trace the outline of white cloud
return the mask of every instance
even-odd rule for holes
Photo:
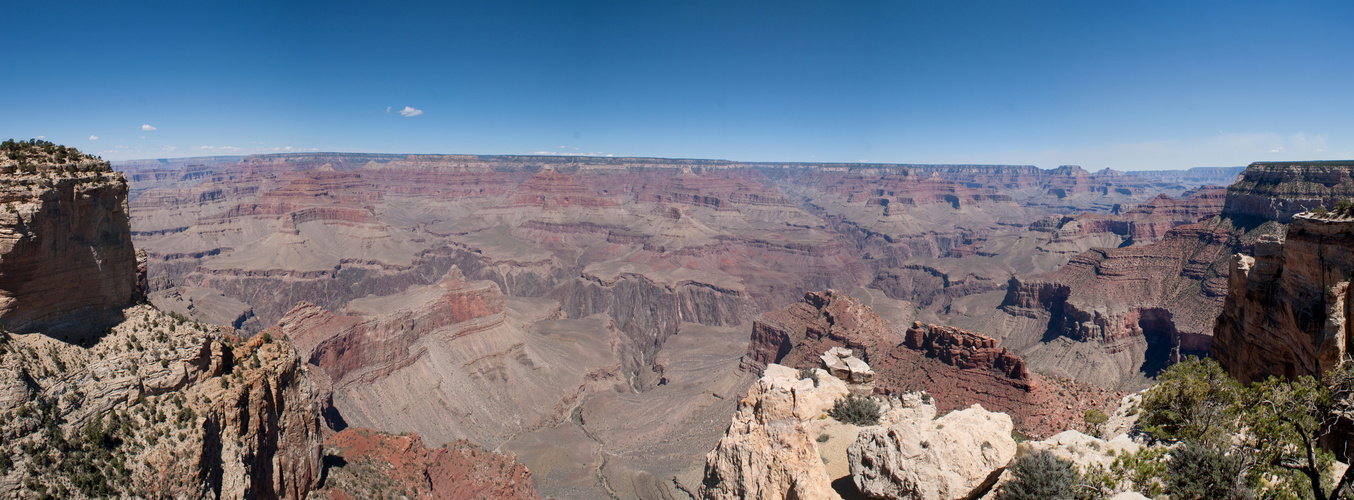
[[[40,135],[35,138],[37,139],[46,139],[45,135]]]
[[[210,150],[217,149],[213,146],[199,146],[192,149],[201,150]]]
[[[168,145],[164,146],[160,149],[167,152],[171,152],[177,149],[177,146]]]
[[[140,139],[145,139],[148,137],[144,135],[142,136],[137,137]]]
[[[157,128],[151,125],[147,124],[143,124],[141,127],[141,130],[146,131],[150,131],[157,130]]]
[[[388,106],[386,110],[386,113],[390,113],[392,111],[392,107],[390,106]]]
[[[99,137],[95,135],[90,135],[88,140],[93,141],[95,141],[99,139]]]
[[[1268,152],[1272,153],[1276,153],[1280,152],[1284,150],[1284,146],[1280,146],[1273,149],[1268,150]]]
[[[400,113],[402,116],[409,117],[417,116],[423,114],[423,110],[416,109],[410,106],[406,106]]]

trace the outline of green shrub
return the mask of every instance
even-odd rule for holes
[[[847,397],[836,401],[829,415],[839,421],[859,426],[866,426],[879,425],[879,404],[870,397],[858,397],[854,395],[848,395]]]
[[[1236,403],[1243,389],[1213,359],[1201,359],[1191,356],[1186,360],[1176,364],[1161,373],[1157,379],[1158,384],[1145,393],[1140,406],[1142,413],[1140,420],[1143,430],[1161,439],[1190,441],[1213,441],[1221,439],[1228,432],[1238,410]]]
[[[997,496],[998,500],[1076,500],[1075,491],[1079,476],[1072,462],[1059,458],[1046,450],[1024,455],[1016,459],[1011,467],[1012,476],[1010,481],[1001,486]]]
[[[1172,451],[1172,458],[1168,461],[1166,479],[1168,491],[1172,499],[1181,500],[1227,499],[1248,499],[1256,497],[1245,486],[1241,479],[1244,463],[1240,456],[1235,454],[1227,455],[1215,448],[1194,443],[1189,443]]]

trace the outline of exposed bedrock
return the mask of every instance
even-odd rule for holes
[[[1228,195],[1223,211],[1224,215],[1252,217],[1286,223],[1296,214],[1321,206],[1332,207],[1340,200],[1354,196],[1354,162],[1344,161],[1312,161],[1308,162],[1256,162],[1247,167],[1240,180],[1228,187]]]
[[[138,263],[130,235],[127,205],[127,185],[121,174],[86,171],[68,173],[64,170],[54,170],[58,174],[50,178],[37,174],[6,174],[6,180],[0,186],[0,241],[0,320],[10,332],[46,331],[53,335],[76,336],[97,332],[121,319],[120,309],[138,299]],[[87,169],[107,168],[107,163],[85,160]]]
[[[401,492],[408,498],[457,500],[478,498],[508,500],[534,500],[540,498],[533,486],[531,472],[508,455],[490,451],[464,441],[428,447],[418,434],[403,433],[398,435],[362,429],[347,429],[328,438],[324,444],[337,453],[334,465],[327,465],[324,484],[309,497],[345,500],[359,498],[379,498],[392,492]]]
[[[961,267],[956,270],[943,270],[929,265],[913,263],[878,272],[870,286],[886,292],[892,298],[913,302],[922,307],[934,305],[945,306],[954,299],[961,297],[1000,289],[1006,286],[1007,282],[985,274],[971,272]]]
[[[214,289],[224,296],[249,305],[253,315],[238,326],[246,332],[257,332],[267,325],[274,324],[291,308],[301,302],[310,302],[328,309],[339,309],[351,300],[371,295],[395,295],[411,286],[431,284],[444,276],[451,267],[463,265],[470,269],[482,269],[478,256],[453,246],[424,252],[410,265],[397,266],[373,262],[344,262],[332,270],[320,271],[248,271],[233,269],[210,269],[203,267],[181,278],[178,284],[188,288],[195,287]]]
[[[820,354],[835,346],[855,349],[876,372],[875,391],[899,394],[922,389],[933,394],[941,411],[962,408],[975,403],[1010,414],[1018,429],[1037,435],[1048,435],[1076,422],[1087,408],[1105,408],[1118,400],[1118,394],[1071,380],[1033,374],[1020,357],[998,345],[996,340],[954,327],[916,323],[905,331],[880,318],[871,308],[852,296],[832,290],[805,293],[804,300],[782,310],[765,313],[754,320],[751,341],[743,363],[754,372],[772,362],[795,367],[818,366]]]
[[[626,342],[620,347],[626,370],[632,373],[647,371],[666,340],[676,332],[680,323],[688,322],[711,326],[733,326],[741,324],[752,308],[746,293],[698,282],[659,283],[641,275],[623,274],[609,280],[591,276],[581,277],[557,289],[552,295],[561,305],[562,310],[571,318],[581,318],[603,313],[611,317],[617,330],[624,335]],[[646,389],[657,380],[640,379],[644,383],[637,389]]]
[[[1351,289],[1349,282],[1354,266],[1354,218],[1323,219],[1305,213],[1292,217],[1284,238],[1267,237],[1254,244],[1254,257],[1238,254],[1230,260],[1229,293],[1215,327],[1214,355],[1229,372],[1243,382],[1259,380],[1271,375],[1294,377],[1305,375],[1319,376],[1349,356],[1351,331]]]

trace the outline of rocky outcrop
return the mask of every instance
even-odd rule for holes
[[[205,328],[142,305],[124,310],[128,319],[84,346],[60,342],[44,334],[8,335],[0,347],[0,384],[12,397],[1,399],[2,411],[19,416],[0,425],[5,442],[0,451],[14,458],[17,472],[0,478],[0,495],[18,488],[47,491],[53,495],[171,497],[207,492],[215,498],[303,498],[319,481],[322,436],[319,413],[320,390],[311,383],[292,346],[278,338],[258,336],[243,344],[216,328]]]
[[[352,302],[349,315],[335,315],[310,304],[301,304],[286,316],[279,326],[282,330],[296,339],[308,362],[323,368],[336,384],[345,381],[350,373],[373,371],[384,375],[396,367],[408,365],[418,353],[410,353],[410,348],[424,336],[446,326],[465,323],[460,335],[467,335],[502,322],[505,309],[503,296],[495,284],[487,281],[467,282],[458,269],[454,267],[436,284],[411,289],[392,298],[372,299]]]
[[[530,471],[510,456],[483,449],[468,442],[460,441],[433,448],[426,447],[418,434],[391,434],[362,429],[347,429],[330,437],[325,443],[330,452],[324,483],[311,494],[310,498],[326,498],[334,500],[349,500],[395,496],[423,500],[466,500],[483,498],[524,500],[540,498],[533,487]]]
[[[1116,393],[1064,379],[1046,377],[1030,372],[1021,358],[1003,348],[990,338],[952,327],[917,323],[902,332],[853,296],[833,290],[806,293],[804,300],[783,310],[764,313],[753,322],[752,339],[744,359],[745,366],[754,371],[770,362],[791,366],[818,366],[820,354],[834,347],[850,348],[873,369],[875,392],[900,394],[923,390],[933,395],[942,412],[976,403],[1009,414],[1017,429],[1038,436],[1054,433],[1079,420],[1086,409],[1112,407],[1121,396]]]
[[[129,231],[126,181],[120,173],[112,172],[107,163],[86,157],[58,164],[49,157],[23,171],[18,168],[17,152],[0,153],[0,168],[9,172],[0,175],[0,290],[0,319],[11,332],[43,331],[65,336],[81,336],[100,331],[119,320],[120,309],[138,299],[138,264]]]
[[[703,483],[697,496],[703,499],[841,499],[840,495],[834,491],[816,447],[807,429],[806,421],[817,417],[830,407],[834,400],[846,394],[845,384],[823,374],[820,379],[829,379],[837,383],[816,383],[809,378],[799,379],[793,370],[777,365],[769,365],[765,376],[758,380],[740,402],[732,423],[725,436],[707,456]]]
[[[848,450],[852,476],[859,491],[873,498],[926,499],[948,499],[971,498],[981,495],[992,486],[1006,465],[1016,454],[1016,444],[1011,435],[1014,427],[1006,414],[988,412],[978,404],[966,409],[952,412],[937,419],[910,419],[887,426],[862,430]]]
[[[1228,188],[1228,195],[1223,212],[1224,216],[1250,217],[1287,223],[1297,214],[1321,206],[1332,207],[1340,200],[1354,197],[1354,162],[1344,161],[1312,161],[1308,162],[1256,162],[1247,167],[1239,180]]]
[[[1221,307],[1226,290],[1225,259],[1241,244],[1245,230],[1234,225],[1230,219],[1215,218],[1202,223],[1175,227],[1156,243],[1111,249],[1093,249],[1076,256],[1056,272],[1035,277],[1012,277],[1000,308],[1011,316],[1030,318],[1037,331],[1007,333],[1003,336],[1031,359],[1030,351],[1059,338],[1072,340],[1098,360],[1082,366],[1054,354],[1055,348],[1034,358],[1036,369],[1054,369],[1103,387],[1139,386],[1149,376],[1185,354],[1205,355],[1210,351],[1213,318]]]
[[[1230,262],[1229,289],[1224,306],[1215,326],[1214,356],[1236,379],[1246,382],[1261,380],[1270,375],[1292,378],[1304,375],[1318,376],[1348,357],[1351,344],[1351,290],[1349,280],[1354,268],[1354,219],[1317,217],[1306,213],[1293,216],[1284,236],[1263,238],[1254,245],[1254,257],[1236,254]]]

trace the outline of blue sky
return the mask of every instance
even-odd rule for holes
[[[1171,2],[912,1],[842,2],[337,2],[21,2],[6,6],[0,45],[9,58],[0,81],[0,137],[44,137],[112,160],[309,150],[406,153],[565,154],[715,158],[749,161],[849,161],[931,163],[1079,164],[1094,170],[1243,165],[1256,160],[1354,159],[1354,2]]]

